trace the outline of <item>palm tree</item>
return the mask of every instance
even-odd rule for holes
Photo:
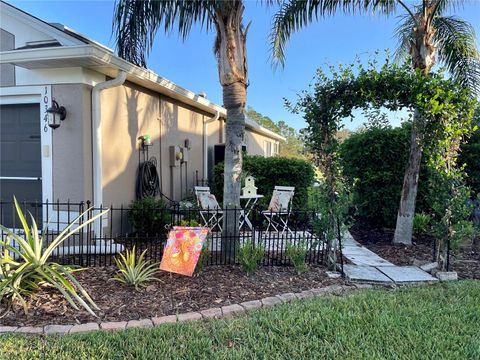
[[[248,81],[246,46],[246,41],[248,26],[244,27],[243,21],[244,5],[243,0],[231,0],[227,1],[215,0],[194,1],[190,0],[144,0],[116,0],[113,25],[119,56],[139,66],[146,67],[146,57],[153,46],[154,38],[159,29],[166,33],[176,29],[183,39],[187,38],[193,25],[198,24],[207,31],[214,28],[216,32],[216,38],[214,44],[214,53],[217,58],[218,64],[219,80],[223,90],[223,105],[227,111],[225,156],[224,207],[229,208],[240,208],[240,177],[242,169],[242,144],[244,139],[245,125],[245,110]],[[228,216],[224,216],[224,230],[229,237],[237,231],[238,225],[238,211],[227,211]],[[230,253],[231,244],[227,244],[221,248]]]
[[[273,58],[276,63],[283,65],[285,57],[285,47],[292,34],[322,16],[331,15],[340,9],[346,12],[354,12],[367,13],[376,11],[392,16],[400,7],[406,12],[397,29],[399,39],[398,58],[411,57],[412,67],[427,76],[438,59],[449,71],[452,76],[461,84],[470,88],[473,96],[480,94],[480,55],[476,42],[475,32],[471,25],[454,16],[444,16],[445,11],[460,5],[462,1],[456,0],[421,0],[420,5],[410,8],[401,0],[307,0],[303,1],[287,0],[281,5],[280,10],[274,18],[271,39]],[[413,121],[409,161],[405,172],[394,238],[394,243],[411,244],[413,223],[422,151],[422,119],[415,110]]]

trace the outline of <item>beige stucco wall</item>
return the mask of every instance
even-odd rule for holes
[[[146,134],[151,136],[153,145],[148,148],[149,157],[153,156],[157,159],[162,193],[176,201],[190,194],[198,179],[212,178],[212,174],[204,174],[204,153],[203,122],[212,116],[172,99],[130,83],[106,90],[101,93],[102,110],[101,115],[103,144],[102,148],[103,178],[103,205],[128,205],[135,197],[135,191],[139,161],[143,161],[143,155],[140,151],[140,136]],[[54,198],[76,201],[92,199],[92,179],[91,86],[79,84],[52,85],[52,97],[67,109],[67,118],[58,129],[53,132],[53,180]],[[213,167],[213,148],[215,144],[222,143],[223,119],[207,124],[207,161],[209,172]],[[268,140],[274,143],[278,141],[247,129],[246,134],[247,153],[254,155],[264,155],[263,141]],[[189,157],[187,162],[180,167],[170,167],[170,146],[184,146],[187,138],[190,143]]]
[[[129,204],[135,197],[135,189],[139,160],[143,161],[143,155],[140,151],[140,135],[150,134],[153,145],[148,148],[149,157],[154,156],[157,160],[157,168],[160,174],[160,182],[162,193],[175,200],[179,200],[189,194],[195,185],[197,173],[200,179],[204,177],[203,170],[203,120],[210,115],[205,114],[176,101],[132,84],[128,83],[122,86],[103,91],[101,97],[102,104],[103,168],[103,196],[105,204]],[[184,146],[187,138],[190,142],[188,161],[179,167],[170,167],[170,146]],[[208,141],[210,147],[219,142],[219,122],[215,122],[208,125]]]
[[[279,144],[279,141],[253,131],[247,129],[245,135],[245,141],[247,149],[247,154],[252,155],[258,155],[265,156],[264,145],[264,141],[270,141],[272,144],[272,151],[274,151],[274,144]]]
[[[52,85],[52,98],[67,109],[67,116],[58,129],[52,131],[52,139],[53,147],[52,151],[53,161],[53,200],[60,199],[64,201],[69,199],[73,202],[77,202],[92,198],[92,166],[91,143],[91,87],[83,84],[70,84],[66,85]]]

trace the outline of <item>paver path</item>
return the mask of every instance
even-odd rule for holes
[[[342,253],[352,264],[344,265],[344,272],[346,277],[353,281],[377,282],[386,283],[403,283],[414,282],[437,281],[439,280],[428,273],[415,266],[397,266],[389,262],[358,243],[348,231],[343,238],[343,246]]]

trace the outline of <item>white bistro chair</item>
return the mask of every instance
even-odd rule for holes
[[[291,212],[291,205],[294,194],[295,188],[286,186],[275,186],[270,203],[267,210],[262,211],[262,213],[268,222],[267,231],[272,227],[276,231],[282,234],[286,231],[290,232],[293,236],[293,232],[289,229],[288,224],[289,217]]]
[[[200,207],[200,214],[205,226],[210,228],[212,231],[216,226],[221,232],[222,229],[220,224],[223,218],[223,212],[220,207],[216,199],[215,195],[211,194],[209,187],[196,186],[194,190],[197,199],[197,203]]]

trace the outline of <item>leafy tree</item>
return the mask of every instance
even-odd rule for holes
[[[480,131],[475,132],[469,140],[461,145],[461,150],[458,162],[461,166],[465,165],[466,181],[467,184],[480,199]],[[480,107],[476,110],[476,117],[475,122],[480,130]]]
[[[300,135],[294,128],[289,126],[286,122],[282,120],[276,123],[270,118],[258,112],[251,107],[247,107],[246,115],[260,125],[283,136],[286,140],[280,143],[280,151],[279,155],[285,157],[290,157],[303,159],[305,158],[304,149],[304,144],[303,139]]]
[[[207,31],[213,29],[217,32],[213,48],[218,61],[219,80],[223,90],[223,104],[227,111],[226,132],[224,204],[227,208],[240,208],[240,179],[242,168],[242,146],[245,129],[245,109],[248,81],[246,46],[247,33],[249,26],[243,26],[244,0],[217,1],[213,0],[198,1],[180,0],[166,0],[162,1],[148,0],[116,0],[113,24],[118,52],[121,57],[140,66],[146,67],[146,58],[153,45],[156,34],[159,30],[168,33],[176,29],[184,40],[189,36],[193,24],[198,24]],[[238,221],[235,217],[236,211],[228,211],[224,219],[225,239],[230,238],[238,231]],[[233,244],[226,241],[221,247],[229,256],[233,254]]]
[[[450,0],[422,0],[418,6],[409,7],[401,0],[308,0],[302,1],[288,0],[283,2],[280,10],[275,17],[272,28],[271,43],[274,61],[283,65],[285,57],[285,47],[292,34],[322,16],[333,15],[339,8],[344,11],[365,13],[376,12],[392,15],[400,8],[406,11],[398,27],[399,47],[397,53],[400,58],[408,56],[414,69],[425,75],[429,74],[437,59],[448,69],[453,78],[461,84],[470,88],[473,94],[480,94],[480,54],[477,47],[475,34],[471,25],[454,16],[445,16],[446,11],[457,6],[464,1]],[[394,240],[395,243],[411,244],[411,240],[420,166],[424,144],[424,134],[421,130],[424,126],[425,119],[421,119],[419,109],[414,109],[410,151],[408,165],[405,172]]]
[[[421,131],[424,136],[424,143],[430,161],[438,172],[453,174],[442,178],[438,186],[443,190],[459,182],[451,180],[456,173],[454,169],[459,146],[463,137],[468,136],[475,128],[473,123],[474,111],[478,104],[471,96],[471,92],[450,78],[446,78],[440,73],[423,74],[419,71],[411,72],[407,63],[401,67],[387,62],[378,69],[376,62],[370,62],[367,69],[360,64],[356,70],[353,65],[347,66],[331,67],[329,76],[317,69],[316,80],[310,91],[301,92],[294,104],[287,102],[288,107],[295,113],[302,113],[308,125],[306,134],[309,146],[314,152],[314,160],[324,173],[324,201],[326,213],[337,214],[341,219],[343,206],[337,209],[336,199],[344,199],[343,204],[348,204],[348,193],[342,185],[342,171],[338,158],[339,140],[334,136],[342,126],[342,120],[347,117],[351,117],[353,109],[386,108],[393,111],[402,108],[415,108],[423,120]],[[335,218],[323,216],[330,229],[335,229]],[[436,209],[448,209],[454,203],[445,203],[442,199]],[[446,181],[447,185],[440,183]]]
[[[277,125],[270,117],[262,115],[262,114],[256,111],[253,107],[249,106],[248,106],[246,110],[246,116],[253,120],[260,125],[270,130],[278,133],[279,129]]]

